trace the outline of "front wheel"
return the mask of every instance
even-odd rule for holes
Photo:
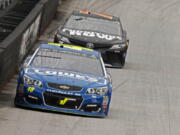
[[[59,43],[59,41],[57,37],[57,35],[54,36],[54,41],[52,42],[56,43]]]
[[[126,51],[124,52],[120,55],[120,61],[123,68],[125,64],[126,55]]]

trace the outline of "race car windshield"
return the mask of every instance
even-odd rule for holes
[[[102,19],[90,17],[78,16],[72,15],[67,22],[65,26],[67,28],[74,29],[91,31],[100,32],[112,35],[116,35],[120,36],[122,35],[122,31],[120,27],[120,23],[118,21],[114,21]]]
[[[91,74],[100,76],[104,76],[104,74],[102,66],[100,59],[93,55],[89,55],[77,53],[64,51],[52,49],[40,49],[31,63],[31,67],[32,66],[40,68],[50,68],[64,70],[73,71],[78,72]]]

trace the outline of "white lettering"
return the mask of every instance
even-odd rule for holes
[[[96,33],[97,37],[103,39],[105,38],[105,35],[101,33]]]
[[[63,75],[63,72],[58,72],[58,75],[61,76]]]
[[[95,78],[94,78],[87,76],[87,79],[92,82],[96,82],[99,81]]]
[[[107,35],[104,37],[108,40],[112,40],[115,39],[115,36]]]
[[[46,71],[46,74],[49,75],[56,75],[58,73],[55,71]]]
[[[70,35],[75,35],[76,31],[74,30],[70,30],[69,33],[70,31]]]
[[[34,70],[34,71],[39,74],[44,74],[44,72],[42,72],[37,69]]]
[[[83,32],[79,30],[77,30],[76,33],[76,35],[81,36]]]
[[[79,74],[75,74],[66,72],[59,71],[61,72],[53,71],[49,70],[51,71],[45,71],[37,69],[35,69],[34,72],[38,74],[45,75],[51,75],[64,76],[72,78],[76,78],[76,79],[88,81],[93,82],[97,82],[98,80],[98,79],[93,77],[80,75]]]
[[[63,73],[64,76],[72,77],[76,76],[75,75],[71,73],[65,73],[67,72]]]
[[[86,31],[82,34],[85,36],[90,37],[95,37],[95,36],[94,32],[90,32]]]
[[[80,75],[76,74],[76,78],[80,79],[85,80],[85,77]]]
[[[65,28],[61,31],[65,32],[68,31],[70,35],[84,36],[89,37],[96,37],[102,39],[110,40],[117,39],[122,40],[122,37],[118,36],[114,36],[106,34],[96,32],[92,32],[79,30],[74,30]]]

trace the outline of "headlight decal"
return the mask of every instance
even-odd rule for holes
[[[106,87],[102,87],[100,88],[88,88],[86,94],[93,94],[100,95],[104,95],[108,92],[108,88]]]
[[[30,85],[37,86],[38,87],[42,87],[42,85],[43,85],[41,81],[33,79],[27,76],[24,76],[23,79],[25,84]]]
[[[111,49],[116,49],[123,48],[127,46],[126,42],[125,44],[116,44],[111,47]]]
[[[120,45],[118,44],[116,45],[114,45],[110,48],[112,49],[116,49],[120,48]]]

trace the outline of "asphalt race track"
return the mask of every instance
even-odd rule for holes
[[[180,28],[180,1],[178,0],[64,0],[62,4],[58,9],[57,17],[52,22],[44,34],[40,37],[39,42],[44,42],[51,41],[57,25],[62,24],[67,17],[74,9],[78,10],[85,9],[102,12],[115,15],[120,17],[124,27],[128,32],[130,40],[130,44],[128,52],[127,61],[126,65],[124,69],[108,69],[112,75],[113,83],[113,91],[110,114],[107,118],[97,118],[85,117],[33,110],[27,109],[22,109],[14,107],[13,102],[16,86],[17,75],[3,88],[0,91],[0,135],[84,135],[155,135],[180,135],[180,52]]]

